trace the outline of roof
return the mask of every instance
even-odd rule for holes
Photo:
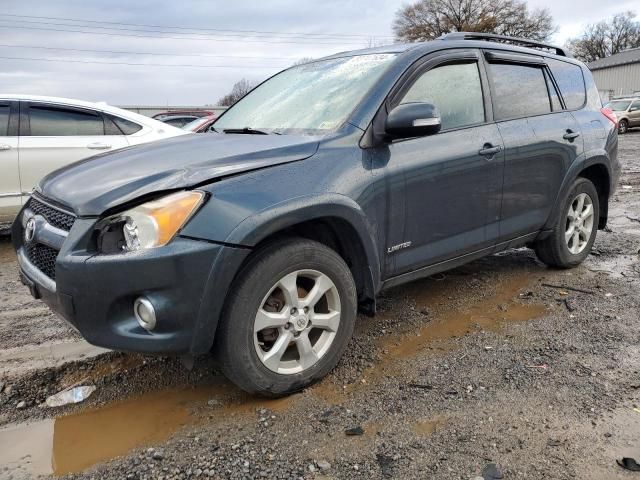
[[[72,106],[96,110],[122,117],[129,120],[154,128],[176,128],[149,117],[127,110],[112,106],[104,102],[91,102],[74,99],[50,96],[46,96],[22,94],[4,94],[0,93],[0,99],[6,100],[27,101],[51,103],[62,105]]]
[[[446,48],[463,48],[496,49],[556,58],[572,63],[582,64],[559,47],[543,44],[539,42],[514,37],[464,32],[454,32],[454,33],[442,36],[432,40],[407,43],[399,43],[378,47],[339,52],[313,61],[318,61],[344,57],[371,54],[401,54],[409,52],[416,52],[423,54]],[[533,47],[544,47],[542,50]]]
[[[589,63],[587,65],[591,71],[630,64],[640,63],[640,47],[629,49],[624,51]]]

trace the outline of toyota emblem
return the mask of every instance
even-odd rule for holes
[[[36,224],[35,218],[32,217],[27,221],[24,233],[24,238],[27,243],[31,242],[33,239],[35,234]]]

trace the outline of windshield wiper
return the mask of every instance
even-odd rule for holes
[[[252,127],[246,127],[238,129],[232,128],[228,129],[224,129],[223,132],[229,134],[246,134],[265,135],[269,135],[270,133],[266,131],[250,128]]]

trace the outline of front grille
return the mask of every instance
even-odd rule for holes
[[[34,213],[43,216],[47,221],[47,222],[53,226],[66,231],[70,231],[75,221],[75,217],[72,215],[63,211],[53,208],[31,196],[28,206]]]
[[[27,245],[26,250],[27,256],[30,262],[51,279],[55,281],[55,263],[58,253],[58,251],[46,245],[35,243],[36,244]]]
[[[54,281],[56,280],[55,267],[56,259],[58,255],[58,250],[47,245],[40,243],[36,240],[32,243],[25,244],[25,252],[28,259],[33,265],[48,277]],[[76,217],[71,214],[53,207],[32,196],[27,203],[28,209],[35,214],[44,217],[47,223],[56,228],[69,232],[74,224]]]

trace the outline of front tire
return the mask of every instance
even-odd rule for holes
[[[590,252],[596,237],[599,217],[599,199],[597,190],[591,181],[585,178],[579,177],[574,182],[560,209],[554,226],[553,233],[543,240],[536,242],[534,247],[536,254],[541,261],[554,268],[572,268],[583,262]]]
[[[304,239],[290,239],[273,243],[255,252],[232,285],[216,336],[213,352],[224,375],[246,392],[275,397],[296,392],[320,380],[336,366],[352,335],[357,311],[356,287],[348,266],[338,254],[321,243]]]

